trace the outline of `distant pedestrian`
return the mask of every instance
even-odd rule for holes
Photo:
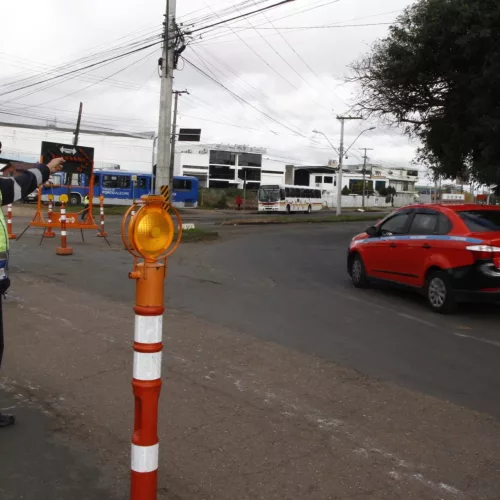
[[[84,221],[88,218],[90,200],[88,195],[86,195],[83,201],[84,206],[84,210],[82,212],[81,217],[81,221]]]
[[[237,195],[235,199],[235,202],[238,210],[241,210],[242,200],[241,196],[239,195]]]

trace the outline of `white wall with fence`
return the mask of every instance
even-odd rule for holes
[[[390,208],[393,206],[397,208],[412,204],[416,202],[415,195],[410,193],[406,194],[397,194],[394,198],[394,206],[391,201],[386,201],[386,197],[374,196],[365,196],[365,208]],[[343,208],[362,208],[362,195],[343,195],[341,203]],[[330,208],[336,208],[337,204],[337,199],[336,195],[330,194],[323,194],[322,198],[324,205]]]

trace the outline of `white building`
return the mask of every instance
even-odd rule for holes
[[[246,179],[247,189],[257,189],[262,184],[274,184],[283,183],[285,168],[285,164],[268,157],[265,149],[240,145],[186,143],[176,143],[176,148],[174,168],[174,176],[193,176],[199,178],[201,187],[222,188],[243,188]]]

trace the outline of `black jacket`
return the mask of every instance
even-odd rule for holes
[[[36,190],[38,186],[47,182],[50,176],[50,171],[47,166],[40,164],[36,164],[31,169],[23,171],[22,173],[14,177],[0,177],[0,192],[2,196],[2,205],[7,205],[20,200]]]

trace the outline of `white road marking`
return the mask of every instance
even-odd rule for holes
[[[500,342],[487,339],[464,334],[455,332],[454,335],[461,338],[465,338],[473,340],[487,344],[492,345],[496,347],[500,347]]]

